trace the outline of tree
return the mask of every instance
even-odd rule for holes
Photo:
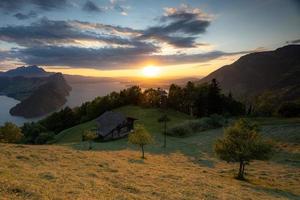
[[[163,123],[164,125],[164,129],[163,133],[164,137],[164,146],[162,147],[166,148],[166,143],[167,129],[167,122],[170,121],[170,118],[168,118],[167,114],[163,114],[158,120],[159,123]]]
[[[84,131],[84,132],[82,136],[82,141],[88,141],[89,147],[88,145],[88,150],[92,150],[92,145],[93,139],[94,141],[97,137],[97,134],[95,132],[88,130]]]
[[[182,106],[182,100],[183,92],[181,87],[177,85],[173,84],[171,84],[169,89],[168,96],[168,106],[169,106],[174,109],[180,111]]]
[[[5,126],[0,127],[0,142],[9,143],[15,143],[20,142],[21,138],[22,140],[23,135],[20,128],[14,124],[9,122],[8,122],[3,125]]]
[[[134,132],[129,135],[129,143],[136,145],[137,145],[141,148],[142,154],[142,159],[144,159],[145,158],[144,153],[144,146],[150,144],[154,143],[154,140],[150,133],[142,126],[136,126]]]
[[[241,119],[235,123],[231,126],[225,129],[224,138],[217,140],[214,147],[216,153],[220,158],[220,159],[224,160],[228,162],[239,162],[239,172],[237,176],[238,179],[243,180],[244,176],[245,165],[250,163],[250,161],[255,160],[265,160],[269,159],[272,152],[272,144],[269,142],[263,139],[259,133],[259,129],[257,125],[248,121],[249,120]]]
[[[212,79],[211,83],[209,84],[207,100],[207,105],[208,113],[209,115],[214,114],[220,114],[222,113],[223,105],[221,94],[221,90],[219,84],[216,79]]]
[[[186,107],[187,111],[190,115],[191,116],[195,115],[194,114],[193,107],[194,107],[194,103],[196,95],[196,88],[194,83],[190,81],[186,84],[186,85],[184,89],[183,88],[184,100],[184,104]]]
[[[21,130],[24,135],[24,143],[29,144],[35,144],[36,140],[39,136],[41,134],[48,131],[47,130],[47,129],[39,123],[32,122],[30,123],[24,123],[24,124],[21,128]],[[39,140],[40,142],[40,139]]]

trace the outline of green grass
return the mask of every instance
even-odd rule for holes
[[[56,134],[55,140],[56,140],[58,144],[73,143],[80,142],[82,138],[82,135],[85,130],[88,130],[96,127],[96,125],[95,121],[90,121],[85,123],[72,127],[61,132],[57,135]]]
[[[165,150],[162,146],[163,142],[162,125],[156,121],[161,115],[161,111],[153,108],[143,108],[135,106],[124,106],[115,110],[138,119],[137,124],[143,124],[148,131],[155,137],[155,144],[146,147],[146,151],[149,152],[158,154],[165,153],[172,153],[179,152],[192,157],[197,160],[202,164],[209,166],[213,166],[215,157],[213,150],[213,145],[216,140],[223,135],[223,128],[205,131],[197,133],[185,138],[167,137],[167,147]],[[296,143],[296,145],[300,143],[300,119],[260,118],[252,118],[251,120],[256,121],[262,126],[262,135],[275,141],[276,142],[291,144]],[[76,149],[82,150],[87,149],[88,145],[87,142],[81,142],[81,137],[84,131],[97,127],[94,121],[90,121],[63,131],[57,136],[57,143],[71,146]],[[100,150],[109,151],[113,150],[136,149],[136,147],[128,144],[127,138],[123,138],[123,139],[100,143],[93,143],[93,150]],[[289,164],[300,166],[300,155],[298,152],[294,153],[282,151],[278,151],[274,157],[274,161]],[[171,120],[168,124],[169,127],[186,121],[192,119],[192,118],[185,114],[168,109],[167,113]]]

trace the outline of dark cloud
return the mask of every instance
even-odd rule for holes
[[[286,41],[287,44],[299,44],[300,43],[300,39],[298,39],[294,40]]]
[[[121,31],[125,32],[131,29],[123,29],[120,27],[107,26],[99,24],[82,23],[78,21],[53,21],[45,18],[28,26],[12,26],[0,27],[0,40],[8,42],[12,42],[27,47],[39,45],[63,45],[67,43],[75,43],[79,40],[86,40],[104,42],[111,44],[128,45],[134,45],[138,42],[131,39],[121,37],[117,35],[109,34],[100,34],[91,30],[95,28],[111,29],[111,31]],[[85,30],[83,26],[92,28],[90,30]]]
[[[83,7],[83,10],[89,12],[103,12],[103,9],[101,8],[93,2],[88,0],[88,2],[87,0]]]
[[[161,25],[151,27],[145,30],[141,38],[149,38],[156,39],[167,42],[172,45],[178,47],[182,48],[193,47],[197,46],[196,40],[198,35],[205,33],[206,29],[210,24],[210,20],[208,16],[199,9],[192,9],[185,7],[184,8],[178,9],[170,8],[166,10],[166,15],[160,18]]]
[[[69,66],[81,68],[93,68],[105,70],[114,69],[134,68],[138,68],[144,65],[144,61],[147,60],[157,61],[161,65],[167,65],[182,64],[200,62],[206,62],[218,58],[222,56],[226,56],[249,53],[250,51],[228,53],[220,51],[214,51],[206,53],[189,55],[185,54],[169,55],[155,55],[150,54],[157,51],[156,47],[149,44],[143,44],[133,48],[106,48],[98,49],[74,47],[59,47],[55,46],[41,47],[35,47],[17,50],[13,53],[16,58],[25,63],[30,65],[34,64],[38,65],[55,66]]]
[[[151,41],[159,45],[162,43],[167,43],[178,48],[189,48],[203,45],[197,41],[199,34],[203,34],[210,23],[210,20],[199,10],[192,10],[188,8],[184,9],[178,9],[168,10],[164,16],[159,19],[162,24],[148,28],[144,30],[137,30],[125,27],[116,26],[94,23],[75,21],[57,21],[49,20],[45,18],[29,25],[25,26],[12,26],[0,27],[0,40],[17,43],[22,46],[45,45],[57,45],[65,43],[75,43],[79,40],[90,40],[101,41],[107,43],[123,45],[135,45],[131,43],[144,41],[147,42]],[[14,16],[20,19],[27,19],[36,15],[31,12],[27,14],[19,13]],[[87,4],[92,3],[87,8],[95,11],[99,9],[94,7],[92,2],[87,1]],[[113,5],[118,5],[115,1]]]
[[[0,10],[4,11],[4,12],[8,13],[12,11],[16,11],[21,9],[29,5],[32,5],[42,10],[47,10],[47,11],[64,7],[68,4],[67,1],[68,0],[1,0],[0,3]]]
[[[20,13],[20,12],[15,14],[14,17],[15,17],[20,20],[27,20],[28,19],[37,17],[37,13],[33,11],[30,11],[30,12],[26,14],[27,13]]]
[[[38,65],[57,66],[87,67],[88,68],[101,68],[105,69],[118,68],[123,68],[127,66],[131,63],[137,62],[143,58],[150,53],[156,52],[157,48],[150,44],[144,44],[140,43],[138,46],[130,48],[107,48],[95,49],[91,48],[71,47],[60,47],[56,46],[40,47],[33,47],[24,49],[20,49],[14,52],[14,56],[22,61],[27,64],[34,63]]]
[[[199,35],[204,33],[209,25],[211,20],[207,15],[198,9],[192,9],[186,7],[179,9],[166,9],[165,15],[159,19],[157,26],[150,27],[144,30],[139,30],[131,28],[97,23],[83,22],[75,20],[61,21],[50,20],[46,18],[41,19],[36,22],[26,25],[20,25],[0,27],[0,40],[10,43],[17,44],[23,48],[12,49],[10,54],[6,54],[3,59],[12,58],[20,61],[26,64],[31,64],[51,66],[63,66],[87,68],[119,69],[139,67],[144,64],[145,59],[155,60],[162,65],[182,64],[187,63],[208,61],[229,54],[216,51],[203,54],[185,55],[187,54],[159,55],[162,49],[162,43],[167,43],[175,47],[184,48],[197,47],[195,46],[206,45],[197,41]],[[28,16],[19,12],[17,18],[24,19]],[[96,11],[100,7],[94,8],[90,4],[88,10]],[[120,12],[126,12],[121,8],[115,8]],[[110,1],[115,6],[119,4],[115,1]],[[85,3],[92,3],[90,0]]]

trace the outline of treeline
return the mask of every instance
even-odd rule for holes
[[[163,90],[150,88],[143,91],[140,87],[135,86],[122,90],[119,92],[113,92],[108,95],[101,97],[96,97],[93,101],[84,103],[80,106],[72,109],[68,107],[54,113],[42,120],[36,123],[25,123],[21,128],[24,135],[24,142],[32,144],[41,144],[53,140],[54,136],[63,130],[84,122],[92,120],[96,118],[106,111],[127,105],[138,105],[144,107],[160,107],[169,108],[198,117],[209,116],[213,114],[230,115],[234,116],[239,115],[243,115],[245,112],[245,108],[243,104],[233,99],[231,94],[226,95],[222,94],[218,83],[215,79],[210,83],[198,85],[191,82],[189,82],[183,87],[173,84],[170,87],[168,93]]]
[[[299,97],[296,101],[294,97],[293,100],[287,99],[276,93],[272,92],[269,91],[255,97],[248,109],[247,113],[250,115],[254,116],[277,117],[300,117],[300,101]]]

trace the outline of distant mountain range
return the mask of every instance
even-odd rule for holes
[[[281,98],[285,100],[294,100],[300,98],[300,45],[290,45],[271,51],[251,53],[242,57],[235,62],[229,65],[220,68],[199,81],[199,83],[208,82],[215,78],[219,81],[220,85],[225,92],[232,92],[235,96],[245,98],[250,98],[268,91],[273,92]]]
[[[39,67],[35,65],[31,65],[33,66],[29,66],[25,67],[25,66],[20,67],[0,73],[0,77],[16,77],[20,76],[25,77],[46,77],[52,74],[54,73],[52,73],[46,72],[44,69]]]

